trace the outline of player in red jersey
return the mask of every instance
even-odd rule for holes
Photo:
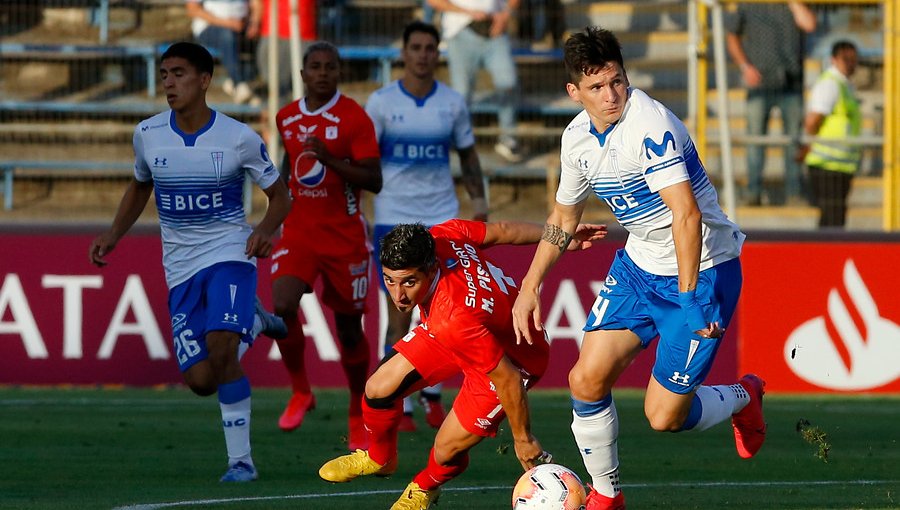
[[[306,88],[306,96],[283,107],[275,118],[286,150],[282,172],[286,175],[293,200],[291,212],[284,223],[283,236],[272,257],[274,312],[284,318],[288,328],[287,338],[277,341],[285,365],[291,377],[293,394],[278,423],[285,432],[299,428],[307,411],[316,405],[304,367],[305,339],[297,312],[302,295],[311,292],[316,279],[322,275],[324,286],[322,302],[333,311],[341,353],[341,363],[347,378],[351,396],[349,414],[349,448],[365,448],[366,440],[360,405],[369,368],[370,349],[361,324],[369,285],[370,251],[366,223],[360,208],[360,189],[377,193],[382,185],[379,150],[373,125],[363,108],[337,90],[340,71],[340,60],[337,48],[326,42],[317,42],[308,46],[303,57],[302,77]]]
[[[416,475],[393,508],[426,509],[437,499],[440,486],[464,471],[468,464],[468,451],[486,437],[494,436],[501,421],[508,414],[518,460],[524,469],[549,458],[531,432],[526,392],[543,374],[548,362],[549,344],[544,341],[517,344],[510,311],[518,293],[515,282],[489,259],[483,249],[498,244],[535,244],[542,238],[541,225],[512,222],[487,223],[452,220],[427,229],[420,224],[397,225],[382,240],[380,251],[384,282],[395,306],[405,313],[418,306],[423,322],[397,343],[366,384],[363,414],[369,435],[369,451],[360,450],[325,463],[318,473],[325,480],[344,483],[362,475],[389,475],[397,469],[397,429],[402,413],[402,397],[462,371],[463,384],[450,412],[439,429],[425,469]],[[606,236],[605,225],[580,225],[568,249],[583,249]]]

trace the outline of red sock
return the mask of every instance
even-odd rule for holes
[[[288,331],[288,337],[276,341],[282,356],[283,362],[291,378],[292,391],[295,393],[308,393],[311,391],[305,370],[305,364],[304,353],[306,340],[298,317],[295,314],[293,317],[285,319]]]
[[[468,452],[463,453],[453,460],[447,465],[441,465],[436,462],[434,455],[433,447],[430,453],[427,467],[414,477],[413,482],[417,483],[422,490],[433,490],[459,475],[466,469],[469,463],[469,457]]]
[[[398,399],[394,406],[389,409],[372,409],[365,400],[362,400],[362,406],[364,421],[367,427],[370,446],[368,452],[371,459],[383,466],[397,455],[398,439],[398,427],[402,412],[402,399]]]
[[[362,411],[361,408],[361,403],[365,390],[366,381],[368,377],[368,373],[370,360],[370,350],[368,342],[364,335],[352,348],[342,348],[341,357],[341,363],[347,379],[350,392],[350,398],[349,415],[360,415]]]

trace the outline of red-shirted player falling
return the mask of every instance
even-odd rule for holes
[[[350,451],[367,446],[360,405],[369,368],[370,352],[361,322],[369,286],[370,252],[366,223],[360,211],[360,188],[378,193],[382,185],[379,151],[372,122],[360,105],[337,91],[340,68],[338,50],[327,42],[316,42],[307,47],[303,57],[302,77],[306,88],[306,97],[287,105],[278,112],[276,120],[286,151],[282,172],[286,173],[293,201],[291,212],[284,223],[283,236],[272,257],[274,312],[284,318],[288,328],[288,337],[277,341],[285,365],[291,377],[293,394],[278,424],[286,432],[300,427],[306,412],[316,405],[304,367],[305,338],[298,317],[298,307],[302,295],[311,292],[316,279],[323,276],[322,302],[334,312],[342,364],[350,390],[349,427]]]
[[[463,472],[468,464],[468,451],[486,437],[494,436],[501,421],[508,415],[517,457],[526,470],[547,456],[531,432],[526,392],[543,374],[548,362],[549,345],[545,341],[517,344],[512,324],[511,308],[518,293],[514,280],[507,276],[485,255],[483,248],[500,244],[533,244],[541,240],[541,225],[512,222],[487,223],[453,220],[428,229],[420,224],[398,225],[382,239],[380,253],[385,283],[394,305],[404,313],[419,305],[422,323],[396,344],[366,384],[363,415],[369,434],[369,451],[360,450],[325,463],[318,472],[325,481],[346,482],[363,475],[388,475],[397,469],[397,428],[401,417],[403,397],[462,371],[464,377],[458,396],[438,432],[425,469],[416,475],[392,509],[425,510],[436,500],[441,485]],[[604,225],[580,225],[567,248],[571,250],[584,249],[607,234]]]

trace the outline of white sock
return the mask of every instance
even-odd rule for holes
[[[433,396],[440,398],[442,389],[443,383],[437,383],[437,384],[421,389],[421,393],[426,395]]]
[[[220,403],[221,412],[227,452],[229,460],[229,467],[240,461],[253,466],[251,455],[250,436],[251,396],[231,404]]]
[[[412,414],[413,412],[414,404],[413,399],[409,396],[408,396],[403,399],[403,413],[406,414]]]
[[[573,411],[573,419],[571,427],[576,443],[582,456],[584,465],[592,480],[592,484],[597,492],[612,499],[620,492],[617,449],[618,419],[614,401],[611,401],[609,406],[590,416],[580,416]]]
[[[254,319],[250,334],[250,338],[254,339],[262,332],[263,328],[263,324],[261,319],[258,314],[254,313]]]
[[[745,407],[749,401],[749,396],[745,389],[739,384],[730,385],[699,386],[695,394],[701,405],[701,413],[697,422],[690,430],[703,431],[727,419]],[[691,415],[697,410],[692,408]],[[697,405],[696,400],[692,406]]]

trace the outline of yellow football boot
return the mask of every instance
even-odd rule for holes
[[[433,503],[437,503],[440,493],[440,489],[428,490],[423,490],[416,482],[411,482],[404,491],[400,498],[394,504],[390,510],[426,510],[430,508]]]
[[[370,458],[367,451],[361,450],[356,450],[355,452],[336,458],[325,463],[319,470],[319,476],[324,480],[337,483],[348,482],[359,476],[373,475],[380,476],[388,476],[394,473],[397,468],[397,462],[396,457],[383,466],[377,463]]]

